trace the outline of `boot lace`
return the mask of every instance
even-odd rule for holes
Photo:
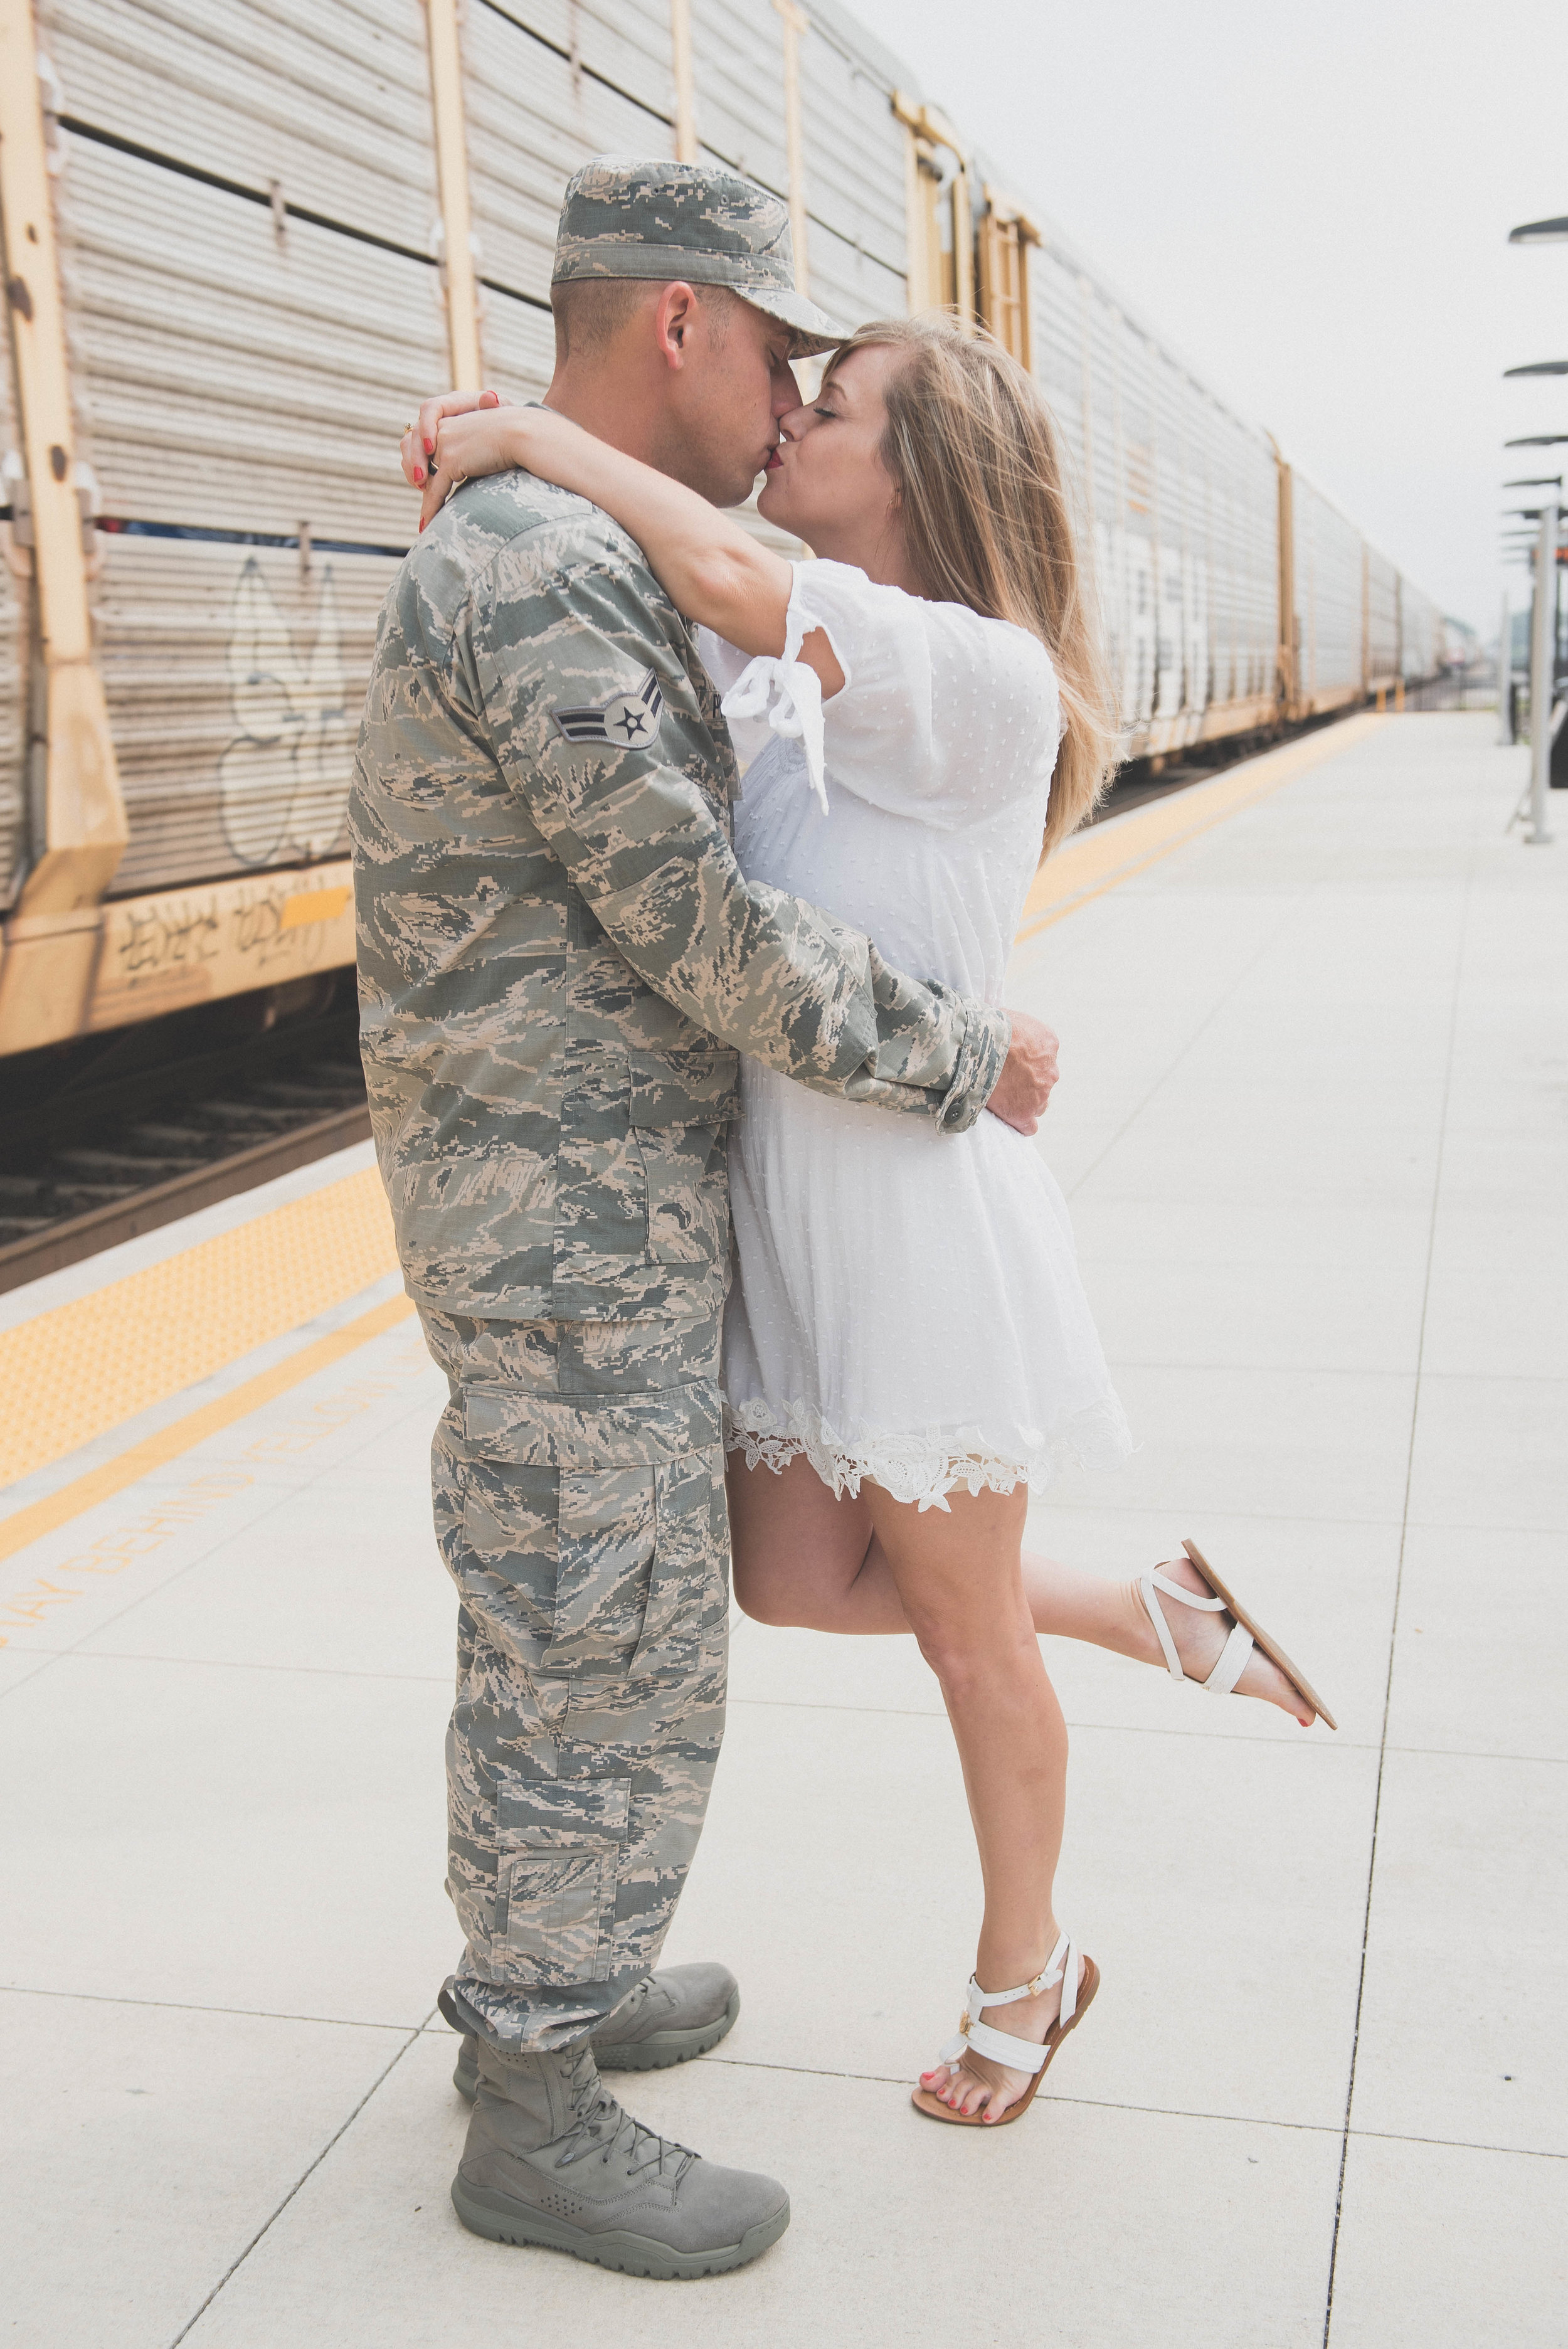
[[[566,2149],[555,2164],[561,2170],[597,2151],[605,2165],[619,2152],[631,2178],[639,2178],[652,2169],[662,2180],[667,2161],[672,2164],[671,2181],[677,2189],[688,2168],[700,2157],[673,2140],[666,2140],[628,2115],[599,2083],[595,2068],[591,2075],[592,2049],[585,2046],[573,2074],[572,2091],[576,2117],[565,2138]]]

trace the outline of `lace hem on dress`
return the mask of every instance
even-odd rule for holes
[[[778,1474],[797,1454],[805,1455],[837,1497],[858,1495],[862,1477],[873,1481],[901,1503],[948,1511],[947,1494],[962,1485],[975,1495],[984,1489],[1010,1494],[1021,1481],[1038,1491],[1068,1468],[1114,1465],[1134,1448],[1120,1401],[1110,1395],[1078,1413],[1053,1437],[1021,1429],[1005,1450],[975,1426],[899,1433],[861,1431],[852,1438],[841,1437],[812,1406],[797,1402],[777,1409],[760,1399],[723,1406],[725,1450],[744,1452],[748,1469],[762,1464]]]

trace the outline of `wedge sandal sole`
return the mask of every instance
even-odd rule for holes
[[[700,2251],[684,2251],[626,2230],[610,2230],[596,2234],[555,2219],[504,2195],[468,2184],[459,2173],[451,2187],[451,2199],[459,2220],[469,2231],[502,2245],[552,2249],[619,2272],[658,2280],[693,2280],[733,2271],[755,2260],[782,2236],[790,2223],[790,2205],[748,2230],[738,2242]]]
[[[1253,1635],[1255,1643],[1331,1730],[1336,1732],[1337,1723],[1300,1670],[1238,1599],[1192,1541],[1184,1538],[1182,1547],[1190,1560],[1233,1617]]]
[[[621,2071],[648,2071],[672,2067],[711,2051],[732,2029],[741,2007],[738,1987],[732,1994],[722,2014],[709,2024],[653,2033],[646,2041],[609,2047],[601,2054],[595,2050],[597,2067],[602,2074]],[[466,2064],[460,2054],[452,2078],[458,2092],[471,2105],[476,2099],[478,2082],[477,2065]]]
[[[1100,1973],[1093,1959],[1083,1957],[1077,2004],[1072,2020],[1064,2026],[1054,2023],[1045,2041],[1046,2059],[1016,2102],[995,2122],[985,2122],[979,2114],[965,2115],[954,2112],[933,2093],[918,2086],[912,2094],[912,2103],[923,2115],[936,2120],[961,2127],[996,2128],[1021,2117],[1030,2105],[1060,2045],[1078,2023],[1095,1996],[1100,1982]]]

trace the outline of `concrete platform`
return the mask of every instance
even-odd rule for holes
[[[933,1686],[911,1648],[739,1628],[727,1755],[669,1957],[723,1955],[743,1977],[746,2012],[720,2054],[636,2087],[633,2108],[672,2136],[787,2178],[794,2227],[755,2268],[685,2291],[475,2241],[446,2194],[464,2125],[433,1994],[457,1948],[443,1893],[441,1764],[454,1608],[430,1540],[424,1452],[442,1393],[400,1298],[366,1150],[305,1172],[0,1300],[11,1485],[0,1522],[0,1804],[7,1846],[0,1942],[5,2338],[28,2349],[437,2348],[469,2341],[881,2349],[914,2341],[1087,2349],[1558,2349],[1568,2212],[1564,1671],[1568,1665],[1568,805],[1548,851],[1505,833],[1527,754],[1493,750],[1489,717],[1415,716],[1349,725],[1102,828],[1046,871],[1026,921],[1010,991],[1061,1030],[1065,1075],[1042,1143],[1070,1195],[1089,1288],[1141,1447],[1119,1479],[1058,1488],[1035,1513],[1041,1545],[1124,1574],[1191,1534],[1228,1567],[1339,1712],[1337,1738],[1243,1702],[1202,1702],[1144,1668],[1047,1643],[1075,1739],[1062,1907],[1104,1968],[1102,1997],[1024,2125],[981,2142],[920,2123],[905,2088],[951,2023],[972,1955],[978,1887],[954,1754]]]

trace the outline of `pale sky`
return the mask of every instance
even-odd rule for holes
[[[1506,366],[1568,357],[1568,244],[1510,248],[1511,226],[1568,212],[1568,0],[1295,0],[1287,8],[1232,0],[844,0],[852,13],[916,71],[921,91],[996,159],[1171,347],[1240,414],[1272,429],[1289,457],[1444,608],[1494,636],[1501,585],[1498,516],[1532,493],[1501,492],[1511,477],[1568,471],[1568,449],[1502,452],[1511,435],[1568,429],[1568,377],[1504,384]],[[1508,575],[1518,609],[1529,589],[1520,571]]]

